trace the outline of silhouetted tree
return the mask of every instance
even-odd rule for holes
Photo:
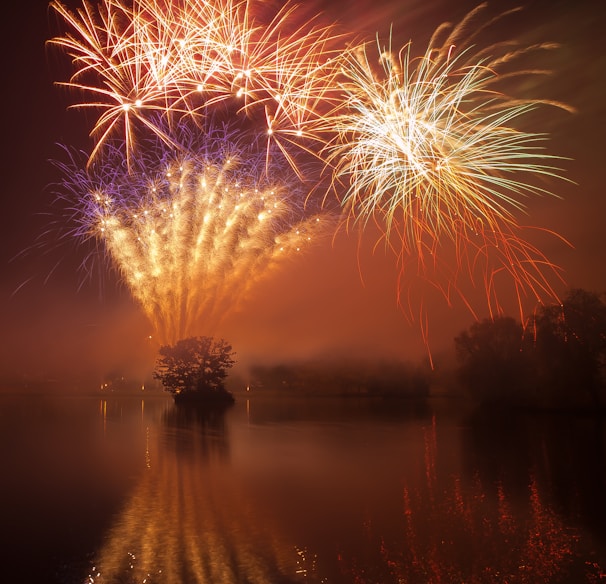
[[[171,393],[175,398],[192,396],[209,397],[230,396],[224,385],[224,381],[227,375],[227,370],[235,364],[234,355],[231,345],[222,339],[216,340],[212,337],[203,336],[184,339],[171,346],[162,346],[159,351],[160,355],[153,374],[154,378],[160,380],[167,391]]]
[[[499,317],[474,323],[469,329],[459,334],[454,340],[458,367],[459,380],[469,391],[472,396],[484,402],[527,399],[526,393],[529,388],[529,376],[530,365],[528,355],[522,351],[523,333],[523,326],[511,317]]]
[[[582,400],[584,394],[596,407],[601,405],[600,393],[604,383],[604,369],[606,362],[606,305],[603,299],[597,294],[580,289],[571,289],[560,305],[543,306],[531,320],[532,343],[537,370],[541,387],[552,393],[556,400],[577,401]]]

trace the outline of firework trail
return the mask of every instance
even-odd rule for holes
[[[310,143],[318,140],[317,132],[325,104],[336,98],[334,78],[337,72],[335,56],[341,51],[336,42],[341,38],[334,25],[321,25],[316,17],[306,21],[300,16],[301,8],[287,2],[269,20],[260,14],[262,5],[244,0],[204,1],[136,0],[126,5],[117,0],[102,0],[96,9],[86,2],[78,11],[72,12],[59,2],[52,2],[51,6],[66,24],[69,32],[49,41],[72,58],[73,73],[69,80],[60,84],[77,91],[85,100],[72,106],[100,111],[91,133],[96,142],[89,159],[94,159],[111,137],[122,135],[127,158],[133,153],[138,134],[152,131],[169,145],[175,142],[165,123],[185,116],[193,118],[193,124],[221,108],[243,120],[252,119],[269,143],[275,142],[290,161],[289,145],[295,144],[310,151]]]
[[[512,97],[503,91],[504,82],[523,75],[538,75],[546,72],[511,69],[513,64],[532,51],[553,49],[552,43],[522,48],[503,42],[480,50],[472,45],[482,28],[473,21],[486,6],[481,4],[457,26],[443,25],[436,30],[424,54],[414,58],[410,42],[395,54],[390,46],[364,44],[344,54],[341,68],[344,103],[327,116],[328,124],[336,130],[337,135],[323,152],[333,168],[333,185],[347,215],[344,223],[365,228],[370,224],[378,224],[384,244],[396,253],[400,267],[401,299],[410,295],[402,289],[413,272],[449,297],[463,279],[483,282],[490,311],[497,314],[501,309],[495,281],[506,272],[513,282],[519,300],[528,292],[537,300],[556,297],[552,283],[559,276],[557,268],[524,236],[525,229],[517,222],[516,213],[525,209],[524,200],[531,196],[552,194],[540,179],[562,178],[555,157],[544,152],[545,134],[521,131],[519,121],[544,104],[566,107],[547,101]]]
[[[337,25],[323,26],[318,17],[307,19],[297,4],[286,3],[273,14],[254,0],[131,0],[102,0],[96,8],[86,3],[74,13],[57,1],[50,3],[69,31],[50,41],[72,59],[73,75],[63,84],[84,98],[73,107],[99,112],[91,131],[95,143],[88,160],[87,181],[99,180],[99,199],[82,197],[83,216],[97,216],[105,222],[101,238],[137,298],[168,338],[188,330],[187,323],[216,308],[202,305],[231,297],[251,284],[249,255],[270,265],[280,246],[258,224],[271,193],[259,184],[285,162],[295,174],[282,181],[283,189],[309,184],[327,176],[342,210],[344,227],[357,227],[366,239],[378,227],[379,241],[397,257],[399,302],[412,317],[416,311],[426,338],[425,289],[437,290],[449,303],[456,295],[476,314],[469,288],[484,287],[486,308],[494,315],[503,311],[504,283],[512,291],[522,317],[526,298],[538,301],[557,298],[555,287],[561,272],[532,241],[535,228],[523,226],[518,219],[527,198],[553,194],[549,183],[562,177],[559,158],[545,151],[547,135],[522,129],[538,108],[562,104],[514,95],[515,81],[546,73],[519,67],[530,53],[555,48],[549,43],[523,47],[507,40],[481,48],[482,34],[512,10],[478,24],[486,5],[480,5],[456,25],[444,24],[437,28],[424,53],[414,56],[410,42],[397,52],[379,42],[358,44],[339,34]],[[244,181],[225,158],[209,149],[222,147],[212,136],[215,119],[229,120],[241,129],[240,136],[264,152],[264,162]],[[171,178],[165,174],[159,196],[144,185],[151,170],[140,163],[151,134],[159,152],[177,152]],[[108,163],[118,150],[126,162],[118,182],[129,183],[130,194],[106,199]],[[158,264],[182,266],[180,258],[200,267],[196,254],[209,254],[204,271],[177,276],[177,267],[157,277]],[[187,222],[198,235],[190,240],[176,226],[174,206],[187,208]],[[179,129],[185,125],[200,137],[203,153],[181,140]],[[236,184],[245,184],[247,194],[247,206],[235,203]],[[188,298],[196,277],[212,288],[199,287],[196,302]],[[290,196],[278,204],[288,216],[294,198]],[[153,275],[164,287],[139,283]],[[300,190],[296,209],[308,194]],[[240,152],[259,160],[248,147]],[[232,226],[230,239],[224,232],[228,221]]]
[[[256,282],[280,263],[305,247],[318,230],[331,223],[302,208],[309,196],[307,168],[297,154],[310,152],[321,104],[326,104],[335,69],[331,61],[337,36],[333,26],[324,27],[301,17],[295,5],[286,4],[267,19],[257,4],[244,0],[228,0],[224,2],[145,0],[123,3],[117,0],[103,0],[95,7],[86,3],[74,13],[57,1],[50,4],[67,26],[67,33],[50,41],[72,58],[73,75],[63,84],[84,98],[74,106],[100,113],[90,133],[95,141],[85,170],[64,166],[64,190],[68,195],[77,237],[99,242],[156,329],[161,342],[172,342],[192,334],[202,321],[207,332],[212,334],[222,317],[237,306]],[[224,127],[239,128],[219,136],[220,119]],[[282,170],[284,160],[298,176]],[[299,151],[290,152],[295,141]]]
[[[171,343],[194,334],[202,324],[207,333],[215,333],[223,317],[235,309],[260,280],[304,249],[332,223],[326,213],[319,214],[299,205],[304,196],[282,182],[277,171],[272,181],[255,179],[264,164],[263,153],[255,155],[236,144],[227,142],[223,131],[220,138],[206,139],[207,152],[199,150],[196,155],[179,153],[166,147],[159,141],[149,150],[153,155],[133,159],[130,168],[121,165],[122,153],[118,150],[114,161],[111,157],[103,164],[94,164],[85,170],[64,168],[65,179],[60,191],[70,194],[76,236],[81,240],[92,239],[100,244],[153,325],[161,343]]]

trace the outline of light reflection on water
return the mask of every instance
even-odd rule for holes
[[[233,480],[229,459],[229,443],[224,411],[193,411],[173,406],[164,411],[161,423],[151,431],[149,464],[109,533],[88,578],[89,582],[160,582],[173,583],[196,582],[249,583],[287,582],[285,575],[303,574],[297,560],[305,555],[281,539],[279,526],[258,515],[256,507],[247,499],[243,484]]]
[[[57,404],[11,402],[0,410],[0,438],[13,438],[13,445],[29,440],[40,452],[29,457],[34,464],[20,479],[16,454],[2,459],[3,471],[12,471],[13,486],[2,485],[2,496],[21,509],[23,531],[36,524],[29,499],[19,500],[19,490],[26,482],[34,492],[70,492],[72,499],[59,507],[66,527],[48,526],[37,545],[54,535],[57,550],[40,558],[57,565],[44,581],[64,584],[139,583],[401,584],[452,583],[597,583],[606,581],[604,427],[598,420],[567,417],[457,414],[442,406],[349,399],[241,399],[227,411],[200,412],[176,408],[170,400],[130,400],[112,398],[74,400]],[[22,556],[34,562],[13,581],[35,582],[35,554],[22,549]],[[67,535],[75,530],[82,540],[77,546]],[[57,506],[57,497],[48,497],[46,505]],[[31,487],[32,472],[39,479],[36,487]]]

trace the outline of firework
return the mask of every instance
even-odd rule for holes
[[[219,111],[233,112],[245,119],[250,118],[268,142],[277,142],[289,158],[285,144],[300,143],[304,149],[309,140],[316,140],[322,105],[330,101],[334,89],[336,42],[340,37],[335,26],[316,24],[317,17],[303,21],[296,6],[286,3],[268,22],[254,16],[261,8],[246,0],[202,1],[134,0],[128,5],[116,0],[102,0],[97,8],[85,3],[79,11],[72,12],[59,2],[52,2],[51,6],[68,26],[68,32],[49,41],[71,57],[74,70],[70,80],[61,84],[79,92],[86,100],[72,106],[100,111],[91,133],[96,138],[91,160],[109,139],[121,133],[126,146],[126,156],[130,156],[140,133],[153,132],[168,144],[174,144],[170,132],[165,131],[165,122],[188,116],[197,119]]]
[[[525,197],[552,194],[540,180],[561,177],[556,157],[544,152],[545,135],[520,130],[521,120],[546,102],[513,97],[503,91],[504,81],[522,74],[545,73],[512,70],[512,64],[531,51],[554,48],[546,44],[522,49],[503,42],[480,51],[471,44],[482,27],[469,34],[470,23],[485,6],[480,6],[455,27],[439,26],[423,55],[414,58],[410,42],[395,55],[389,42],[388,47],[363,45],[345,54],[342,63],[343,105],[326,117],[337,134],[324,152],[333,169],[333,184],[347,214],[346,224],[357,224],[363,229],[372,223],[378,225],[385,245],[395,251],[401,266],[401,287],[412,269],[432,285],[441,289],[448,297],[464,278],[484,282],[490,311],[500,311],[495,282],[499,274],[507,272],[514,282],[518,298],[529,291],[536,299],[555,295],[551,279],[559,270],[524,236],[515,214],[524,208]]]
[[[194,334],[202,322],[207,332],[213,333],[224,316],[237,308],[250,290],[276,267],[306,248],[330,223],[326,214],[321,215],[302,208],[299,202],[304,198],[297,189],[280,182],[280,172],[273,172],[274,181],[253,179],[265,165],[263,152],[256,157],[236,144],[228,145],[223,137],[219,144],[195,155],[179,154],[167,148],[158,160],[161,142],[149,150],[155,155],[134,159],[129,169],[109,160],[102,165],[96,164],[85,170],[67,172],[62,191],[71,193],[75,201],[73,223],[79,240],[91,239],[99,243],[154,326],[160,342],[169,343]]]
[[[72,58],[73,75],[63,84],[83,96],[73,107],[91,109],[99,114],[91,130],[95,142],[83,175],[88,187],[75,211],[83,236],[101,239],[135,295],[167,340],[188,333],[191,322],[223,311],[213,303],[238,298],[279,255],[281,238],[295,242],[297,226],[306,229],[307,222],[273,220],[296,211],[318,184],[323,166],[343,211],[343,226],[379,229],[379,242],[396,254],[399,273],[398,298],[412,316],[418,303],[423,323],[424,288],[436,289],[449,300],[457,294],[475,314],[468,290],[481,282],[490,314],[502,312],[503,282],[510,282],[522,316],[524,298],[555,299],[559,271],[533,242],[532,229],[518,222],[527,198],[552,194],[550,181],[561,178],[560,159],[545,150],[547,135],[522,129],[540,106],[562,104],[516,96],[515,79],[546,73],[518,67],[530,53],[555,48],[549,43],[523,47],[507,41],[481,48],[482,31],[516,8],[478,25],[476,21],[486,6],[480,5],[457,25],[440,25],[422,54],[414,56],[411,42],[396,52],[380,42],[357,45],[340,34],[336,25],[323,25],[318,16],[308,19],[297,4],[286,3],[271,15],[264,3],[247,0],[101,0],[97,8],[87,3],[74,13],[55,0],[51,5],[69,30],[50,42]],[[296,203],[277,189],[277,206],[267,223],[272,186],[265,178],[285,163],[297,174],[275,184],[299,185]],[[255,151],[212,138],[217,119],[237,126],[240,143],[253,143]],[[254,163],[250,173],[236,171],[248,156]],[[242,155],[237,163],[229,162],[231,147]],[[169,151],[176,157],[169,166],[162,153]],[[180,132],[199,136],[195,145]],[[154,175],[159,159],[166,167]]]
[[[259,279],[285,259],[300,251],[326,222],[302,207],[309,197],[306,162],[289,149],[297,141],[300,152],[310,151],[309,143],[318,139],[314,133],[333,84],[336,30],[302,18],[296,6],[287,3],[268,19],[250,0],[201,1],[135,0],[103,0],[96,6],[86,3],[74,13],[57,1],[50,4],[67,26],[67,33],[50,41],[72,58],[73,75],[64,84],[84,98],[73,106],[100,112],[91,131],[95,143],[84,170],[73,164],[63,168],[75,235],[81,240],[94,240],[103,249],[155,327],[161,342],[172,342],[191,334],[202,319],[207,333],[212,333],[221,318],[234,308]],[[279,170],[284,161],[299,175]],[[216,132],[221,125],[230,131]]]

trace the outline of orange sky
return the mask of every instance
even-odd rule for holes
[[[52,84],[57,59],[46,56],[43,41],[51,35],[46,2],[36,2],[26,7],[12,6],[3,23],[3,53],[6,57],[5,73],[12,81],[2,96],[6,119],[3,170],[5,212],[2,217],[2,252],[3,276],[0,284],[2,319],[0,376],[53,375],[66,371],[98,375],[130,366],[144,370],[149,353],[145,340],[149,327],[124,290],[117,289],[111,276],[103,276],[108,283],[100,289],[98,278],[78,289],[82,277],[76,273],[82,252],[74,242],[54,249],[37,249],[16,260],[12,259],[44,232],[47,218],[38,215],[50,197],[45,188],[51,176],[46,160],[55,156],[54,142],[78,140],[85,132],[80,115],[65,111],[66,102]],[[392,355],[411,360],[423,359],[427,353],[415,323],[410,324],[396,303],[396,271],[393,257],[379,249],[373,256],[364,250],[359,271],[357,238],[340,235],[332,245],[329,241],[275,273],[259,285],[247,303],[225,321],[225,333],[243,362],[297,358],[327,354]],[[546,78],[541,92],[576,107],[578,114],[544,113],[540,127],[552,135],[549,151],[574,159],[562,165],[575,185],[562,182],[551,186],[563,199],[546,198],[530,202],[527,223],[553,229],[573,243],[574,250],[550,237],[542,241],[542,250],[563,268],[568,285],[599,292],[606,289],[606,273],[603,266],[606,249],[606,200],[602,193],[606,175],[606,147],[603,139],[606,97],[606,59],[600,27],[606,13],[589,0],[574,2],[538,0],[526,3],[525,17],[517,20],[514,34],[528,43],[539,40],[555,40],[562,44],[549,64],[556,74]],[[447,18],[459,19],[467,8],[443,0],[434,2],[365,0],[343,10],[329,2],[329,11],[347,24],[388,31],[390,16],[406,37],[426,42],[430,31]],[[452,338],[474,320],[460,305],[449,307],[428,297],[430,343],[435,357],[452,349]],[[62,265],[45,284],[44,280],[59,259]]]

